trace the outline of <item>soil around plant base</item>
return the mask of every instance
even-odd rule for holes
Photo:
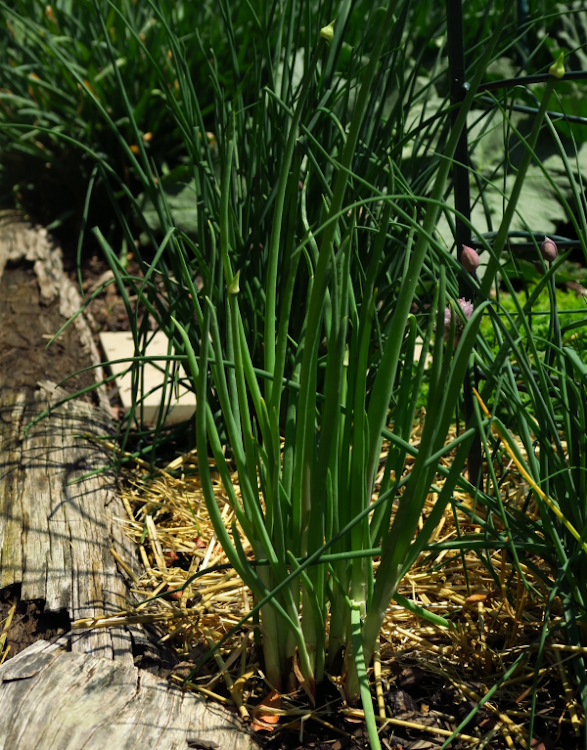
[[[60,314],[58,296],[50,300],[43,299],[39,287],[39,281],[31,263],[21,262],[17,265],[7,266],[0,277],[0,391],[27,389],[34,392],[40,380],[49,380],[58,383],[70,375],[93,365],[89,352],[83,349],[75,325],[68,326],[47,349],[47,345],[54,334],[58,332],[66,320]],[[72,394],[95,384],[95,375],[91,369],[69,378],[63,388]],[[97,396],[93,392],[80,398],[97,405]]]

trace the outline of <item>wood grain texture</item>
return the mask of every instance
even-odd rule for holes
[[[84,432],[97,436],[109,433],[109,416],[101,408],[76,400],[59,406],[25,433],[24,426],[63,395],[53,384],[43,383],[43,387],[27,401],[24,393],[0,395],[0,574],[0,588],[20,582],[22,600],[45,599],[45,611],[67,610],[71,620],[112,614],[126,609],[126,585],[110,552],[112,545],[130,567],[135,566],[131,545],[120,532],[113,516],[124,517],[124,508],[116,495],[113,472],[99,473],[78,481],[82,477],[107,465],[110,455],[95,442],[81,436]],[[72,649],[107,657],[132,659],[130,635],[119,629],[100,629],[72,636]]]
[[[252,737],[243,731],[236,719],[220,708],[191,693],[185,692],[163,679],[125,664],[85,654],[66,653],[43,642],[38,642],[0,667],[0,750],[24,749],[29,750],[103,750],[110,747],[119,750],[182,750],[192,745],[229,750],[255,750],[257,746]]]

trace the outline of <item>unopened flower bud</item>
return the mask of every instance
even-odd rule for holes
[[[564,54],[565,53],[561,52],[557,60],[553,63],[549,69],[549,74],[558,79],[562,79],[565,73],[564,60]]]
[[[552,262],[556,259],[558,254],[558,250],[557,246],[553,240],[547,237],[546,236],[544,241],[540,247],[540,252],[544,260],[548,262]]]
[[[478,253],[472,248],[463,244],[461,256],[461,263],[465,270],[472,274],[474,274],[479,266],[480,261]]]
[[[320,37],[324,39],[328,42],[332,41],[334,34],[334,22],[331,23],[324,27],[320,31]]]

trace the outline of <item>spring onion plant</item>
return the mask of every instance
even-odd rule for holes
[[[364,69],[324,202],[323,222],[316,228],[303,221],[312,167],[294,163],[296,146],[302,132],[311,142],[312,130],[301,126],[333,31],[327,27],[312,51],[283,135],[283,160],[275,192],[267,267],[263,348],[264,372],[257,373],[241,310],[243,270],[235,267],[233,247],[242,232],[233,201],[235,177],[240,162],[236,112],[227,123],[218,229],[211,224],[208,281],[203,299],[193,295],[200,347],[198,359],[187,329],[174,319],[188,354],[191,375],[198,386],[197,443],[204,492],[215,529],[232,564],[260,600],[279,587],[261,612],[266,671],[270,682],[280,688],[300,683],[312,698],[328,664],[331,668],[343,650],[348,698],[354,699],[361,693],[367,716],[373,713],[365,677],[384,616],[395,590],[441,455],[455,446],[445,444],[483,306],[471,316],[455,349],[453,324],[447,345],[436,335],[425,426],[414,469],[403,477],[406,452],[424,360],[420,363],[414,388],[413,368],[417,321],[410,315],[459,132],[499,33],[489,42],[456,126],[447,140],[421,223],[401,207],[406,195],[395,191],[393,163],[389,162],[387,192],[362,184],[359,199],[347,202],[347,190],[357,182],[352,169],[367,111],[374,108],[373,90],[383,48],[401,4],[390,3]],[[374,376],[369,383],[370,353],[378,303],[376,282],[385,263],[390,227],[406,223],[408,235],[399,276],[399,292]],[[209,402],[210,387],[217,395],[239,476],[240,494],[233,492]],[[387,423],[389,402],[397,376],[403,397],[396,412],[390,452],[382,467],[385,480],[374,496],[375,480],[380,468],[381,435]],[[231,537],[221,520],[207,461],[210,446],[235,516]],[[423,342],[426,353],[435,327],[443,329],[447,277],[441,266]],[[437,507],[447,504],[458,477],[470,435],[459,440],[457,458],[440,494]],[[303,278],[307,298],[295,340],[290,325],[295,288]],[[282,235],[284,227],[295,222],[298,211],[306,230],[299,245]],[[244,533],[257,559],[268,560],[268,567],[255,570],[244,553],[240,537]],[[376,576],[369,552],[380,544],[383,556]],[[359,256],[360,236],[368,226],[372,230],[364,253]],[[326,564],[316,556],[331,547],[333,562]],[[189,285],[192,277],[185,262],[182,280]],[[293,369],[287,378],[288,354],[293,360]],[[304,569],[300,560],[319,562]],[[390,527],[395,499],[400,500]],[[305,176],[300,191],[300,168]]]

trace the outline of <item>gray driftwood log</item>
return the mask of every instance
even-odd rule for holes
[[[85,654],[60,652],[56,646],[40,641],[0,667],[0,748],[12,748],[22,750],[69,750],[73,748],[87,750],[131,750],[178,750],[185,747],[249,750],[253,742],[221,708],[198,699],[148,672],[142,672],[130,665]]]
[[[24,390],[0,392],[0,589],[21,583],[21,600],[44,599],[46,612],[67,610],[70,620],[103,616],[126,609],[127,592],[125,580],[110,551],[112,547],[131,569],[136,569],[135,552],[115,519],[126,516],[111,473],[102,473],[74,482],[110,460],[97,442],[80,439],[80,434],[106,435],[112,430],[108,401],[99,388],[99,406],[75,399],[55,408],[28,431],[23,428],[50,403],[55,404],[64,394],[51,383],[42,381],[33,395]],[[167,679],[136,668],[133,661],[133,643],[148,641],[140,628],[103,628],[67,634],[54,643],[38,641],[0,666],[0,750],[88,750],[92,748],[226,748],[253,748],[257,746],[229,712],[171,684]],[[76,289],[64,274],[61,253],[44,230],[36,229],[21,221],[0,221],[0,277],[7,261],[33,261],[42,297],[49,299],[58,295],[60,313],[66,320],[82,304]],[[80,341],[96,364],[100,361],[87,321],[81,315],[75,322]]]

